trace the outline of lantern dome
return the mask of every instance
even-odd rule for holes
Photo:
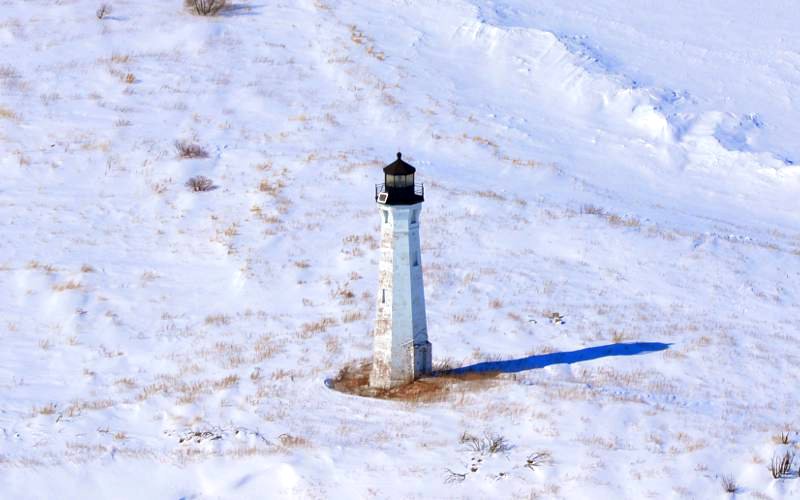
[[[415,176],[416,168],[402,160],[402,153],[398,152],[396,160],[390,164],[383,168],[384,176],[384,183],[376,185],[376,201],[383,204],[392,205],[407,205],[419,203],[424,201],[424,188],[422,184],[415,184]]]

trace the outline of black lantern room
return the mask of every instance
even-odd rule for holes
[[[402,160],[402,154],[398,152],[396,161],[384,167],[384,183],[376,185],[376,202],[388,205],[410,205],[422,202],[424,201],[424,186],[420,183],[415,185],[415,167]]]

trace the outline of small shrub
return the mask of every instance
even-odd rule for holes
[[[51,402],[41,407],[34,407],[34,414],[47,415],[53,415],[56,411],[56,405]]]
[[[721,485],[724,491],[732,494],[737,492],[738,486],[732,476],[728,475],[721,476]]]
[[[525,467],[533,470],[537,467],[550,463],[551,459],[551,454],[547,451],[541,451],[533,453],[527,457]]]
[[[512,447],[503,436],[486,433],[483,438],[471,435],[471,434],[464,432],[460,438],[460,442],[465,445],[468,450],[480,454],[494,454],[509,451]]]
[[[308,440],[300,436],[295,436],[287,433],[283,433],[278,438],[282,446],[289,448],[300,447],[308,447],[310,444]]]
[[[178,153],[179,157],[183,159],[206,158],[209,156],[207,151],[199,145],[185,141],[175,141],[175,147]]]
[[[212,180],[204,176],[196,176],[191,178],[186,182],[186,186],[193,192],[204,192],[213,190],[215,187]]]
[[[776,479],[782,478],[788,475],[792,466],[794,459],[794,454],[787,450],[782,456],[775,454],[772,459],[768,468],[773,478]]]
[[[445,478],[444,482],[447,484],[456,483],[461,483],[466,479],[467,473],[459,473],[455,472],[448,468],[445,471]]]
[[[216,15],[225,8],[227,7],[227,0],[185,0],[184,5],[198,15],[205,16],[211,16]]]
[[[98,20],[101,20],[111,14],[112,10],[111,4],[107,4],[105,3],[100,5],[100,6],[96,11],[96,16]]]

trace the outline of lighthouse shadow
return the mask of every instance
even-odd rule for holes
[[[467,376],[473,374],[485,374],[516,373],[529,370],[538,369],[557,364],[571,364],[608,357],[621,356],[630,356],[666,350],[671,344],[656,342],[634,342],[630,343],[620,343],[591,347],[573,351],[533,355],[524,358],[496,361],[489,361],[452,369],[434,371],[433,376]]]

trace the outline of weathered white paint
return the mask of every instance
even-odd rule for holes
[[[428,341],[427,331],[419,232],[421,202],[413,205],[392,206],[388,205],[379,205],[381,220],[381,240],[379,270],[379,285],[377,297],[377,314],[375,328],[373,367],[370,376],[370,386],[378,388],[390,388],[408,383],[421,376],[431,372],[431,345]]]

